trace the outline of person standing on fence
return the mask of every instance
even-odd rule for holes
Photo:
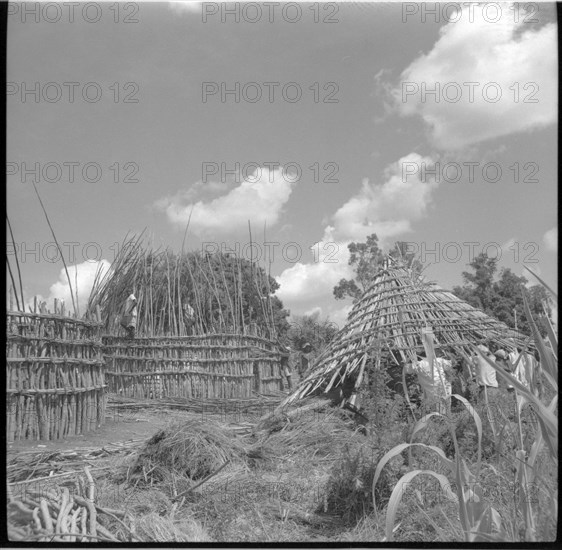
[[[183,318],[187,336],[194,334],[195,320],[195,311],[189,303],[185,303],[183,307]]]
[[[125,303],[124,310],[124,314],[121,321],[121,325],[126,329],[128,338],[133,339],[136,333],[138,310],[137,304],[137,300],[133,293],[127,299]]]

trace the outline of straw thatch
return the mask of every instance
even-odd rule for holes
[[[131,469],[131,478],[146,483],[160,482],[171,475],[182,477],[186,476],[193,481],[198,481],[208,476],[225,464],[232,461],[243,461],[246,452],[243,444],[237,439],[221,424],[208,419],[203,422],[198,419],[192,419],[185,421],[177,421],[160,430],[145,445]]]
[[[471,346],[483,341],[508,349],[523,345],[525,340],[523,335],[489,316],[400,264],[393,264],[381,269],[364,295],[354,306],[348,317],[348,322],[336,335],[325,352],[318,358],[309,375],[285,401],[283,406],[309,395],[328,392],[334,388],[346,385],[360,385],[367,359],[374,358],[381,366],[413,361],[423,350],[422,331],[431,330],[434,336],[435,348],[471,355]]]

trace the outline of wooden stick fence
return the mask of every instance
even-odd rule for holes
[[[105,421],[105,390],[101,335],[101,324],[96,320],[81,320],[64,316],[55,304],[55,314],[47,313],[45,307],[40,308],[44,313],[7,312],[7,346],[6,385],[7,417],[6,432],[8,441],[24,439],[58,439],[94,430]]]
[[[270,341],[256,336],[233,334],[210,334],[201,336],[139,338],[132,340],[109,336],[103,338],[106,369],[105,375],[109,391],[127,397],[142,399],[154,399],[166,397],[238,399],[251,398],[256,393],[275,393],[281,389],[281,373],[279,352]]]

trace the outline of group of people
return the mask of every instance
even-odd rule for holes
[[[445,412],[453,391],[453,383],[457,381],[461,389],[460,393],[465,393],[466,386],[471,381],[475,381],[478,386],[478,398],[480,402],[492,403],[496,401],[501,391],[514,392],[514,387],[503,379],[489,363],[491,361],[513,376],[526,388],[530,388],[538,373],[538,363],[536,359],[531,353],[515,347],[509,352],[499,347],[492,351],[490,349],[491,345],[483,342],[477,346],[481,353],[474,354],[470,359],[469,367],[463,374],[462,367],[462,359],[457,365],[453,355],[444,353],[440,349],[436,350],[436,356],[432,366],[423,352],[420,359],[406,366],[406,373],[415,373],[424,396],[425,402],[428,406],[436,408],[438,412]]]

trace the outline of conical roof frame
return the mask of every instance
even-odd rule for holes
[[[285,401],[286,404],[320,391],[326,392],[342,383],[357,372],[361,364],[371,355],[394,363],[414,360],[423,349],[421,334],[423,329],[432,331],[436,348],[455,350],[470,354],[471,346],[486,341],[500,347],[511,349],[525,345],[525,336],[469,304],[398,262],[391,265],[389,260],[377,274],[372,284],[350,312],[346,325],[337,333],[326,351],[318,357],[309,375]]]

